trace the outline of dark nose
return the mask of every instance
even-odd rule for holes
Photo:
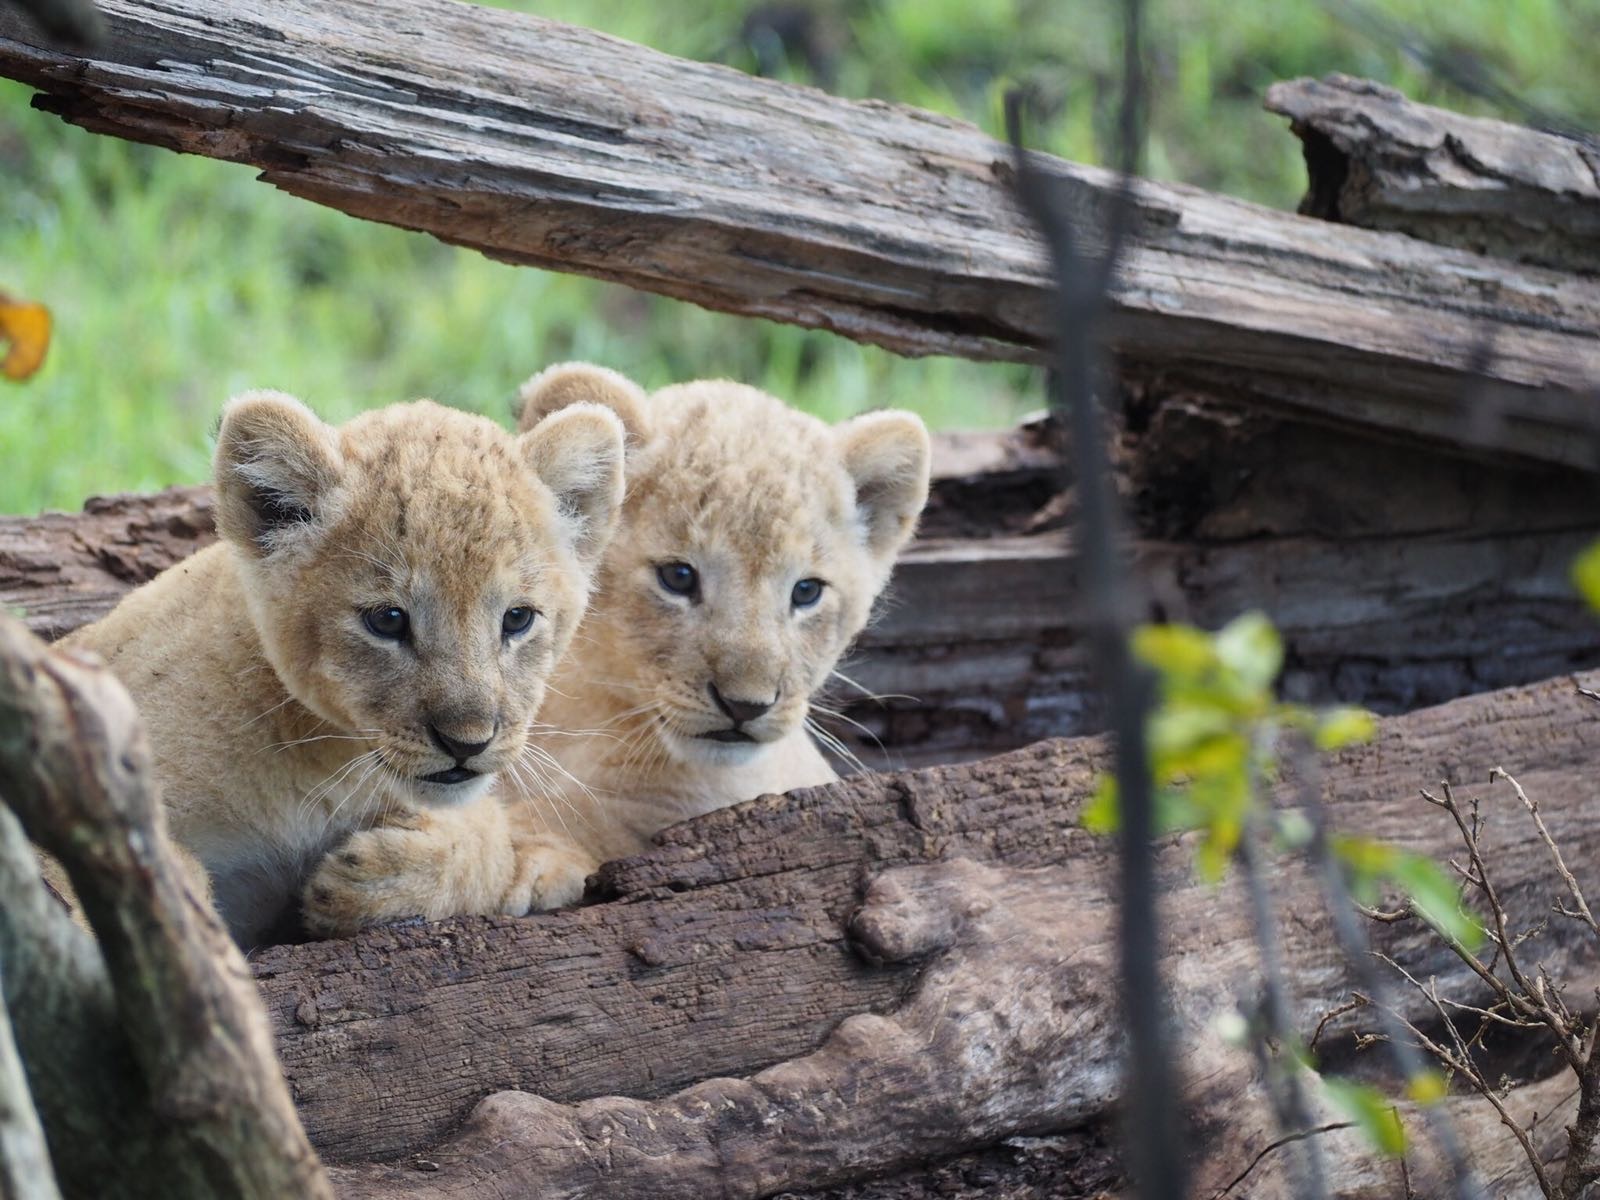
[[[708,686],[711,697],[722,712],[737,723],[742,723],[754,720],[769,711],[777,700],[777,695],[767,701],[757,701],[727,698],[720,691],[715,683],[711,682]]]
[[[445,753],[460,762],[467,760],[487,749],[494,736],[480,742],[472,743],[460,741],[446,734],[436,727],[430,724],[428,730],[435,744]]]

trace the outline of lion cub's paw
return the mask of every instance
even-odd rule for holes
[[[433,918],[451,915],[450,846],[423,828],[387,826],[354,833],[343,845],[325,855],[305,886],[303,897],[303,920],[308,932],[320,936],[348,936],[366,926],[419,916]]]
[[[556,834],[542,834],[518,840],[515,875],[507,897],[507,910],[525,912],[540,911],[573,905],[583,897],[588,876],[598,869],[598,861],[570,840]]]

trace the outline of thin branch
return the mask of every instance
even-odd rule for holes
[[[1361,991],[1375,1001],[1384,1043],[1398,1078],[1407,1082],[1421,1073],[1424,1063],[1415,1046],[1405,1043],[1403,1024],[1385,998],[1388,990],[1375,965],[1341,868],[1334,855],[1329,838],[1326,807],[1321,796],[1320,773],[1315,755],[1303,741],[1297,743],[1296,763],[1303,810],[1311,817],[1313,833],[1309,854],[1316,869],[1336,936]],[[1485,1200],[1485,1193],[1442,1106],[1429,1106],[1424,1110],[1441,1151],[1449,1165],[1455,1200]]]
[[[1560,850],[1546,826],[1537,804],[1526,793],[1518,781],[1498,765],[1490,773],[1491,780],[1504,779],[1510,784],[1517,796],[1531,816],[1541,837],[1554,860],[1571,896],[1578,907],[1578,913],[1593,932],[1600,937],[1600,929],[1572,872],[1568,867]],[[1575,916],[1557,904],[1557,910],[1568,916]]]
[[[1575,1070],[1581,1070],[1581,1048],[1575,1043],[1572,1030],[1564,1015],[1545,1001],[1539,982],[1529,980],[1517,963],[1513,948],[1520,943],[1509,934],[1505,909],[1494,887],[1480,849],[1476,816],[1470,828],[1449,785],[1441,784],[1444,798],[1440,800],[1424,790],[1422,794],[1431,803],[1443,809],[1451,816],[1466,847],[1494,925],[1491,937],[1516,987],[1509,987],[1493,970],[1493,964],[1487,967],[1471,952],[1451,938],[1440,937],[1456,956],[1486,983],[1500,1000],[1519,1015],[1537,1020],[1550,1028],[1569,1065]]]
[[[1120,960],[1130,1044],[1129,1102],[1126,1108],[1130,1166],[1139,1196],[1175,1200],[1186,1195],[1186,1174],[1159,968],[1159,935],[1153,848],[1154,825],[1145,730],[1154,685],[1149,673],[1134,662],[1128,646],[1131,615],[1142,609],[1124,568],[1124,537],[1095,398],[1098,383],[1104,384],[1100,329],[1132,217],[1134,181],[1143,145],[1144,82],[1140,0],[1124,0],[1124,66],[1119,155],[1122,169],[1110,212],[1107,250],[1097,262],[1085,259],[1058,187],[1022,147],[1020,99],[1014,92],[1006,98],[1007,133],[1014,152],[1017,196],[1047,243],[1053,269],[1055,354],[1052,403],[1068,422],[1077,495],[1087,633],[1097,677],[1108,694],[1120,804]]]
[[[1254,821],[1241,839],[1235,856],[1248,899],[1261,966],[1263,984],[1262,1007],[1270,1033],[1283,1048],[1294,1037],[1284,986],[1285,971],[1267,884],[1261,875]],[[1298,1065],[1276,1066],[1269,1061],[1263,1038],[1255,1038],[1256,1051],[1282,1135],[1296,1139],[1296,1195],[1318,1200],[1328,1195],[1318,1140],[1299,1136],[1314,1128],[1306,1103]]]
[[[1354,993],[1352,999],[1325,1012],[1319,1021],[1307,1045],[1308,1052],[1314,1054],[1321,1037],[1330,1023],[1340,1017],[1368,1006],[1371,1002],[1364,996]]]
[[[1403,1017],[1396,1017],[1429,1053],[1452,1070],[1466,1077],[1476,1091],[1494,1107],[1502,1123],[1514,1134],[1528,1159],[1543,1194],[1553,1200],[1558,1194],[1552,1181],[1549,1177],[1528,1132],[1512,1117],[1492,1085],[1485,1079],[1440,1000],[1435,985],[1424,986],[1394,959],[1379,953],[1378,957],[1406,979],[1432,1006],[1450,1035],[1456,1049],[1454,1055],[1430,1039]]]

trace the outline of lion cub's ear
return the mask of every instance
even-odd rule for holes
[[[217,526],[222,536],[257,556],[268,554],[294,541],[317,522],[328,518],[328,506],[343,469],[337,434],[295,398],[273,391],[252,391],[232,399],[223,410],[214,459],[214,475],[217,492]]]
[[[912,535],[929,491],[931,443],[922,419],[906,411],[890,410],[866,414],[837,426],[834,433],[846,470],[855,483],[858,510],[869,550],[880,559],[891,559]]]
[[[554,365],[530,378],[519,390],[520,412],[518,428],[523,431],[531,429],[545,417],[576,402],[602,405],[612,410],[621,421],[631,445],[641,445],[647,438],[646,415],[648,400],[643,389],[618,372],[585,363],[574,362]]]
[[[616,528],[624,491],[624,425],[612,410],[599,404],[581,402],[565,406],[519,436],[517,442],[531,471],[553,492],[572,548],[586,568],[593,568]]]

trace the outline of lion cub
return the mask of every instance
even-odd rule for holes
[[[104,619],[70,635],[65,644],[99,652],[130,691],[147,722],[170,835],[208,875],[216,906],[238,943],[249,948],[295,900],[311,867],[353,830],[471,801],[521,754],[553,669],[579,625],[599,556],[614,529],[622,493],[623,427],[611,409],[579,404],[514,437],[489,420],[422,401],[375,410],[333,429],[288,395],[257,391],[237,398],[224,410],[214,459],[219,540],[130,594]]]
[[[923,423],[909,412],[876,412],[831,427],[758,390],[725,381],[694,382],[647,394],[620,375],[581,363],[543,371],[523,387],[523,429],[589,403],[615,410],[628,431],[628,490],[619,531],[604,556],[595,594],[570,656],[559,667],[522,764],[500,780],[504,802],[429,814],[425,826],[360,832],[313,877],[306,904],[319,928],[334,933],[401,916],[525,911],[573,902],[600,860],[641,851],[668,824],[761,794],[828,782],[836,777],[805,728],[810,702],[865,622],[928,496],[930,445]]]

